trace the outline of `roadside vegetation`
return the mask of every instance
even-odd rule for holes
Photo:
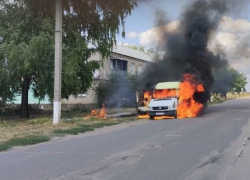
[[[140,76],[137,74],[134,75],[118,71],[114,71],[110,76],[110,80],[109,81],[105,81],[100,83],[94,88],[95,92],[96,99],[100,108],[103,104],[107,107],[115,108],[120,107],[136,107],[136,90],[140,87],[138,87],[140,80]]]
[[[214,81],[211,92],[212,93],[209,104],[211,104],[209,105],[221,103],[227,100],[243,97],[250,96],[250,94],[246,92],[245,88],[247,83],[247,78],[245,74],[239,72],[235,69],[230,67],[224,67],[220,69],[214,69],[213,72]]]
[[[247,78],[245,74],[243,73],[238,72],[236,69],[228,67],[224,67],[224,68],[214,70],[213,73],[214,81],[212,89],[212,92],[215,96],[224,98],[226,99],[228,94],[230,94],[232,98],[233,97],[241,96],[241,94],[246,94],[246,90],[245,87],[247,83]]]
[[[55,137],[59,137],[67,135],[76,135],[80,133],[83,133],[107,126],[110,126],[122,123],[138,120],[134,117],[114,118],[99,119],[95,118],[85,118],[91,111],[87,108],[79,105],[71,108],[72,109],[62,111],[62,120],[57,126],[53,126],[52,121],[52,110],[48,109],[47,110],[43,110],[32,107],[30,107],[31,110],[29,119],[19,119],[19,116],[15,114],[17,110],[15,107],[6,108],[1,115],[0,120],[0,151],[11,149],[12,147],[30,145],[48,141]],[[110,109],[110,114],[118,112]]]
[[[228,100],[236,99],[237,98],[250,97],[250,93],[245,92],[239,93],[230,92],[226,94],[226,98],[225,96],[221,96],[220,94],[213,94],[213,96],[211,96],[211,102],[210,100],[209,105],[217,104],[222,103]]]

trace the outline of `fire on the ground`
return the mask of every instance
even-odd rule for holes
[[[107,114],[105,105],[103,103],[102,108],[101,110],[92,110],[90,114],[87,116],[83,118],[85,119],[95,118],[100,119],[106,119],[107,118]]]

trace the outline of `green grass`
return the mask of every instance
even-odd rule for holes
[[[102,123],[90,125],[94,128],[97,129],[97,128],[101,128],[107,126],[112,126],[117,124],[121,124],[117,122],[118,123],[114,122],[115,123],[109,122],[111,123]]]
[[[15,127],[16,125],[16,123],[12,121],[0,121],[0,128],[5,127]]]
[[[17,120],[9,121],[0,121],[0,128],[3,128],[2,137],[6,136],[6,140],[2,139],[2,142],[0,142],[0,151],[4,151],[16,146],[25,146],[29,145],[36,144],[47,141],[54,137],[58,137],[68,135],[76,135],[80,133],[84,133],[86,132],[93,131],[96,129],[101,128],[106,126],[110,126],[118,124],[125,123],[137,120],[137,117],[132,117],[113,119],[104,119],[106,120],[94,119],[94,118],[84,121],[80,119],[62,120],[58,126],[53,126],[50,118],[46,118],[42,117],[43,118],[38,118],[22,121]],[[18,132],[16,133],[12,135],[12,132]],[[13,136],[12,138],[8,138],[8,136]]]
[[[70,135],[76,135],[80,133],[84,133],[89,131],[93,131],[98,128],[101,128],[106,126],[110,126],[115,125],[120,123],[97,123],[99,124],[87,125],[80,125],[77,127],[61,130],[61,129],[56,130],[53,132],[54,134],[65,135],[69,134]]]
[[[230,99],[219,99],[221,100],[217,100],[213,102],[209,102],[208,105],[213,105],[222,103]]]
[[[51,139],[47,136],[38,135],[34,136],[28,136],[20,138],[13,138],[8,141],[4,142],[5,143],[0,143],[0,151],[2,151],[10,149],[15,146],[24,146],[31,145],[43,142],[49,141]]]
[[[94,129],[93,127],[89,126],[85,125],[87,126],[82,125],[84,126],[74,127],[76,128],[63,129],[65,130],[60,129],[56,130],[53,132],[54,134],[65,135],[69,134],[70,135],[76,135],[80,133],[84,133],[89,131],[93,131]]]
[[[88,132],[106,126],[110,126],[118,124],[125,123],[138,120],[134,117],[115,118],[99,119],[94,118],[86,119],[82,119],[89,114],[88,110],[78,107],[74,110],[70,111],[64,111],[62,114],[62,121],[57,125],[53,127],[52,118],[52,110],[40,110],[39,113],[34,112],[30,114],[30,119],[19,119],[15,112],[17,107],[10,107],[9,109],[7,108],[0,116],[0,151],[8,150],[16,146],[25,146],[39,143],[47,141],[54,137],[59,137],[67,135],[76,135],[80,133]]]

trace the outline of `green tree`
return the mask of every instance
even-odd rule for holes
[[[236,80],[233,87],[233,91],[239,93],[243,91],[241,90],[246,91],[245,88],[245,87],[247,83],[247,78],[244,73],[236,73]]]
[[[11,88],[13,93],[21,93],[22,97],[22,100],[20,117],[24,117],[28,118],[28,92],[31,86],[38,78],[41,82],[46,81],[43,87],[50,85],[49,77],[51,76],[51,68],[53,68],[53,45],[54,41],[52,31],[53,24],[51,20],[47,19],[41,15],[38,15],[27,7],[26,7],[24,2],[20,1],[17,2],[1,1],[0,16],[0,35],[1,39],[0,50],[0,56],[2,61],[5,61],[5,68],[12,85]]]
[[[12,93],[22,92],[22,100],[20,117],[25,118],[29,118],[28,107],[28,92],[31,87],[35,96],[42,100],[47,94],[52,101],[53,97],[54,44],[54,5],[55,1],[47,0],[15,0],[11,1],[7,0],[0,0],[0,55],[1,61],[5,61],[6,68],[13,85]],[[71,94],[75,95],[78,93],[86,91],[90,86],[92,81],[93,71],[99,67],[99,63],[95,61],[87,61],[93,52],[99,51],[104,56],[108,56],[115,40],[116,34],[119,32],[121,24],[123,28],[122,33],[125,37],[124,29],[125,21],[125,17],[130,14],[136,4],[132,4],[125,0],[121,2],[114,0],[63,0],[63,7],[64,11],[63,16],[63,61],[62,84],[62,97],[66,98]],[[95,50],[91,50],[87,47],[90,42],[96,46]]]
[[[135,45],[128,45],[124,46],[134,50],[139,50],[139,47]]]
[[[128,48],[142,52],[145,52],[145,47],[140,45],[141,46],[133,45],[126,45],[122,44],[122,46],[124,46]]]
[[[234,85],[236,80],[236,71],[234,69],[225,67],[219,70],[217,69],[213,71],[214,82],[212,90],[213,93],[220,94],[224,97],[226,97],[226,94],[231,91],[232,91]]]
[[[247,80],[246,76],[242,73],[240,73],[236,70],[233,68],[224,67],[224,68],[218,70],[214,70],[213,73],[214,78],[214,82],[212,90],[213,93],[220,94],[225,97],[228,92],[241,92],[242,89],[245,89],[246,83],[247,85]]]
[[[141,52],[145,52],[145,47],[140,45],[138,48],[139,51]]]
[[[15,97],[12,96],[14,96],[13,86],[11,86],[11,82],[12,82],[10,78],[9,74],[5,66],[5,62],[4,61],[0,59],[0,113],[1,115],[2,110],[6,103],[6,102],[11,100]]]
[[[155,49],[151,48],[147,50],[147,53],[150,54],[155,54],[155,52],[156,54]]]

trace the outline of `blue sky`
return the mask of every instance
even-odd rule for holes
[[[183,0],[154,0],[156,1],[141,0],[141,2],[137,2],[138,5],[132,13],[132,15],[127,18],[126,21],[126,33],[135,32],[140,33],[144,31],[146,31],[155,27],[156,21],[156,17],[164,15],[168,17],[168,19],[173,20],[173,21],[178,19],[182,9],[184,8],[187,3],[187,1]],[[120,42],[124,42],[130,44],[140,45],[138,37],[137,39],[131,39],[127,37],[125,39],[120,36],[118,36],[117,41]]]
[[[224,48],[228,60],[231,66],[242,72],[246,74],[248,78],[247,90],[250,91],[250,58],[248,55],[248,53],[250,57],[250,13],[249,14],[250,7],[250,3],[248,3],[248,0],[225,0],[230,5],[231,11],[224,15],[221,21],[217,31],[211,41],[209,47],[212,51],[216,52],[215,44],[220,45]],[[156,22],[156,16],[162,16],[164,13],[170,23],[174,21],[178,22],[181,16],[181,14],[184,10],[186,6],[195,0],[137,0],[138,6],[126,20],[125,28],[126,32],[126,37],[125,39],[120,36],[117,37],[117,42],[130,44],[141,45],[147,48],[154,47],[156,42],[152,41],[157,41],[155,35],[153,28],[157,27]],[[239,49],[245,49],[240,51]],[[160,13],[156,12],[159,11]]]

